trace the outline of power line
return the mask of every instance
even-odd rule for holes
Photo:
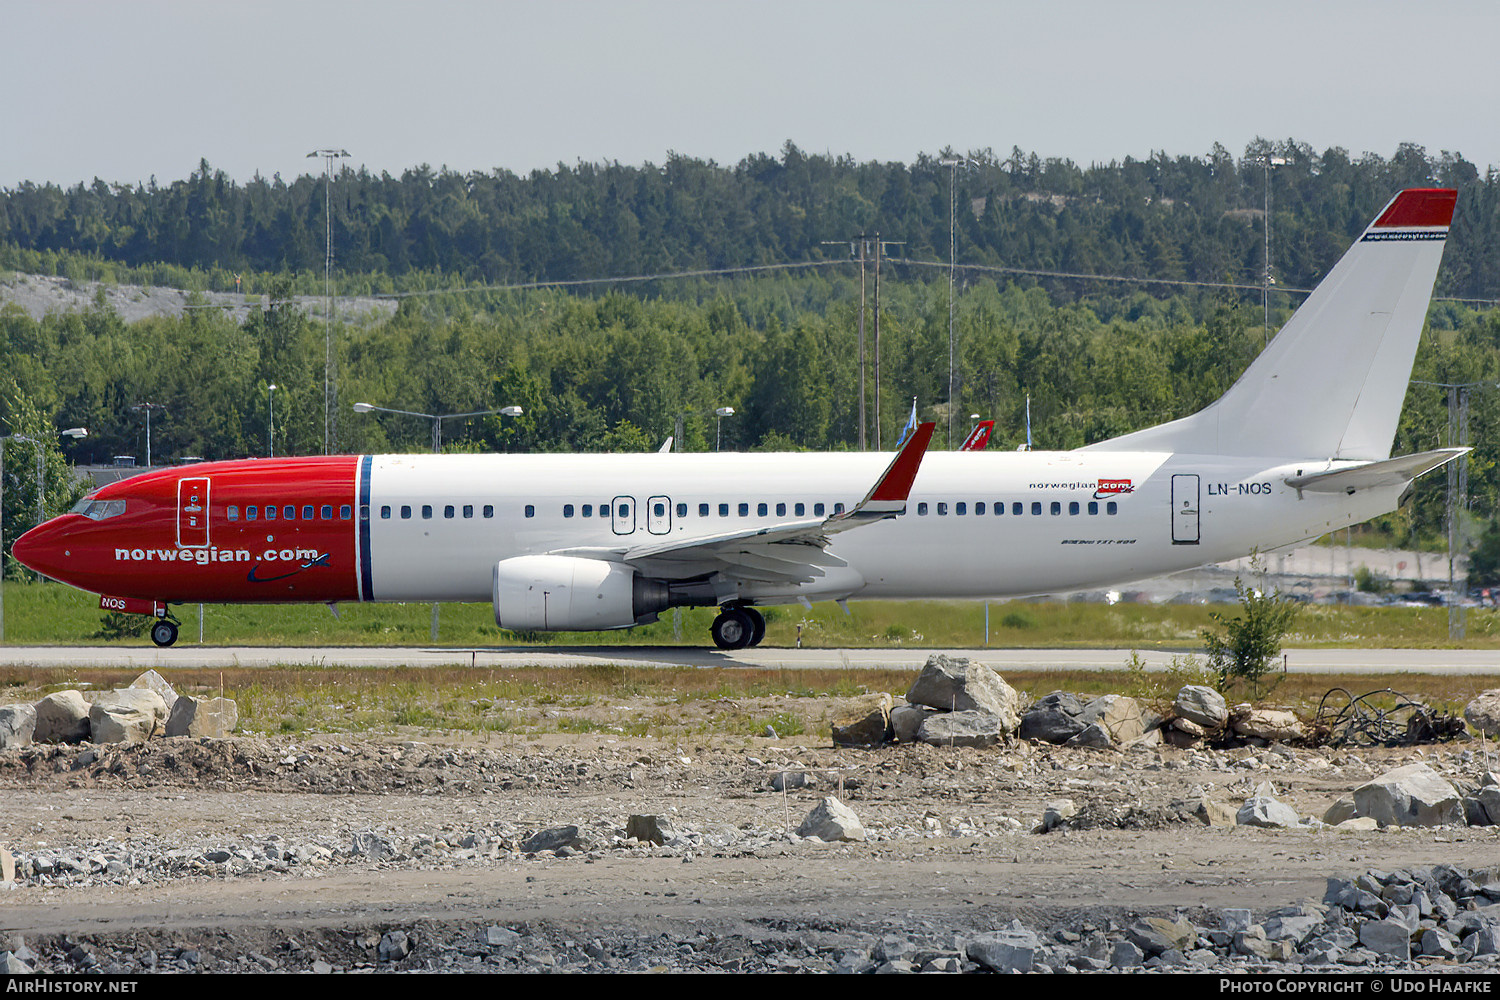
[[[446,294],[464,294],[493,291],[531,290],[554,287],[573,287],[602,284],[642,282],[683,278],[719,276],[770,271],[825,267],[844,264],[842,260],[824,260],[697,270],[581,279],[564,279],[502,284],[494,284],[454,288],[385,293],[373,293],[371,297],[395,299]]]

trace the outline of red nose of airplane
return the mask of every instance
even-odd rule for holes
[[[55,521],[49,521],[26,532],[14,542],[11,552],[14,558],[30,569],[50,577],[59,577],[65,557]]]

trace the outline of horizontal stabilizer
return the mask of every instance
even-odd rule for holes
[[[1467,453],[1471,448],[1446,448],[1325,472],[1286,478],[1285,483],[1298,490],[1319,493],[1351,493],[1357,490],[1404,485],[1421,475]]]

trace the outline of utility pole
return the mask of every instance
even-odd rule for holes
[[[866,283],[867,265],[871,241],[862,233],[848,242],[851,259],[857,259],[860,267],[860,303],[858,323],[858,448],[862,451],[867,450],[867,393],[866,382],[867,370],[865,324],[867,302]],[[842,241],[822,241],[824,245],[843,245]]]
[[[906,241],[881,241],[878,231],[874,238],[875,262],[874,303],[874,360],[875,446],[877,451],[882,449],[881,416],[881,371],[880,326],[881,319],[880,302],[880,289],[881,261],[887,247],[904,246]]]
[[[1264,214],[1263,223],[1264,245],[1264,267],[1262,284],[1263,296],[1263,346],[1268,344],[1270,338],[1269,329],[1269,288],[1274,282],[1271,265],[1271,244],[1270,239],[1271,217],[1270,211],[1271,197],[1271,167],[1287,165],[1290,161],[1287,157],[1273,156],[1268,153],[1263,157],[1264,175]]]
[[[346,149],[319,149],[307,154],[307,158],[320,157],[325,158],[325,289],[326,311],[325,350],[325,431],[324,454],[332,454],[337,445],[337,378],[335,368],[335,353],[333,347],[333,289],[331,275],[333,259],[331,240],[331,173],[334,159],[350,157]]]
[[[953,449],[953,415],[956,404],[955,374],[956,366],[955,312],[956,248],[956,168],[969,162],[965,156],[940,160],[939,165],[950,167],[950,245],[949,278],[949,335],[950,361],[948,387],[948,449]]]

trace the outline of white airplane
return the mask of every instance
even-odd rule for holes
[[[723,649],[756,644],[765,632],[758,606],[825,600],[1007,597],[1112,585],[1291,545],[1393,510],[1415,477],[1463,453],[1452,448],[1390,458],[1399,414],[1456,198],[1452,190],[1414,189],[1397,194],[1229,392],[1193,416],[1071,451],[925,453],[934,427],[922,424],[897,454],[366,455],[234,461],[158,470],[100,488],[71,511],[25,534],[13,547],[16,558],[41,573],[101,595],[101,607],[156,615],[153,641],[168,646],[178,633],[171,602],[490,601],[499,626],[513,630],[600,630],[630,627],[677,606],[718,606],[711,637]]]

